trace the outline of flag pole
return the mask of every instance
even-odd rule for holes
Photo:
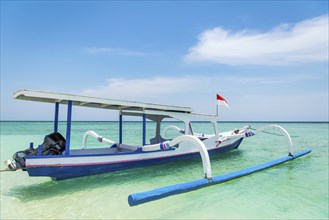
[[[227,102],[223,97],[218,94],[216,94],[216,98],[217,102],[216,107],[216,116],[219,116],[219,109],[218,105],[221,104],[219,105],[223,105],[229,108],[229,106]]]
[[[218,104],[216,100],[216,116],[218,117],[219,116],[218,109]]]

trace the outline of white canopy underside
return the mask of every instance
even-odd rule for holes
[[[193,108],[187,107],[156,104],[138,102],[118,100],[103,98],[76,95],[60,93],[48,92],[44,91],[24,90],[17,90],[13,95],[13,99],[27,100],[39,102],[55,103],[66,104],[71,101],[74,106],[80,106],[105,109],[122,110],[140,111],[151,110],[170,112],[187,113],[191,113]]]

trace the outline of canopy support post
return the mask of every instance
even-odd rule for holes
[[[119,113],[119,144],[122,144],[122,110],[120,110]]]
[[[146,115],[144,111],[143,116],[143,143],[142,144],[143,146],[146,145]]]
[[[58,132],[58,122],[59,108],[59,102],[55,102],[55,111],[54,126],[54,133]]]
[[[71,126],[72,110],[72,102],[70,99],[68,102],[67,116],[67,120],[66,135],[66,140],[65,155],[69,155],[70,151],[70,142],[71,130]]]

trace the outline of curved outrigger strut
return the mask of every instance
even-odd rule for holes
[[[236,133],[222,137],[228,139],[243,137],[250,137],[258,133],[263,132],[267,130],[276,130],[283,134],[286,139],[288,146],[288,155],[290,156],[293,154],[293,150],[292,141],[290,136],[288,132],[282,127],[278,125],[274,125],[267,125],[255,130],[256,131],[251,131],[249,130],[243,133],[234,134]]]
[[[285,136],[288,146],[288,155],[291,156],[292,156],[293,152],[293,149],[292,142],[291,138],[289,134],[283,127],[276,125],[269,125],[265,126],[260,128],[261,129],[256,130],[257,134],[259,132],[264,132],[262,131],[273,129],[271,130],[276,130],[283,134]]]
[[[189,142],[199,150],[202,159],[204,174],[205,174],[205,178],[210,179],[212,178],[211,170],[211,166],[209,156],[207,149],[201,140],[191,135],[182,135],[173,139],[170,143],[171,146],[174,146],[182,142]]]
[[[111,145],[115,144],[115,142],[105,138],[104,137],[99,135],[96,132],[89,130],[85,132],[83,138],[83,149],[86,149],[87,145],[87,140],[89,136],[91,136],[95,138],[100,142],[106,144]]]

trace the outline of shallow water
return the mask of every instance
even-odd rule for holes
[[[98,175],[67,180],[57,182],[45,177],[29,177],[26,172],[21,171],[11,172],[1,172],[1,219],[182,219],[329,219],[328,205],[329,201],[328,192],[328,134],[329,130],[328,123],[277,123],[291,133],[295,151],[299,151],[309,148],[313,149],[311,154],[267,170],[221,184],[166,198],[134,207],[129,207],[127,200],[128,195],[134,193],[183,182],[195,180],[202,178],[202,164],[200,158],[185,161]],[[245,138],[239,149],[228,153],[211,157],[213,175],[219,175],[257,165],[268,161],[286,156],[287,149],[285,139],[281,136],[263,133],[250,138]],[[45,134],[51,133],[53,128],[52,122],[1,122],[1,161],[11,158],[14,152],[27,148],[30,142],[41,144]],[[118,122],[73,122],[71,146],[80,146],[82,142],[82,135],[87,130],[93,130],[110,139],[118,140]],[[125,126],[124,141],[133,144],[141,144],[141,122],[126,122]],[[230,123],[226,122],[218,124],[221,130],[233,129],[249,124],[257,128],[269,123]],[[209,129],[205,123],[200,122],[194,124],[196,132]],[[154,124],[147,123],[148,140],[155,128]],[[60,123],[60,132],[65,135],[65,124]],[[98,143],[90,141],[91,145]]]

